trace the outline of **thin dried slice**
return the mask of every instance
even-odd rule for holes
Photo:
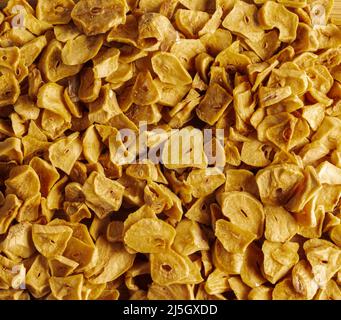
[[[74,0],[57,0],[52,2],[50,1],[38,0],[36,8],[36,14],[38,19],[51,24],[68,24],[71,20],[71,12],[74,7]]]
[[[65,105],[64,98],[63,100],[64,87],[61,86],[55,83],[47,83],[42,86],[39,90],[38,94],[37,105],[39,108],[48,110],[61,116],[65,121],[70,122],[71,116],[68,110]]]
[[[95,269],[90,271],[95,274],[88,280],[94,284],[100,284],[109,282],[115,280],[128,271],[132,266],[134,262],[135,258],[135,254],[131,254],[127,252],[122,243],[110,243],[106,241],[104,237],[100,237],[96,242],[96,247],[98,250],[98,262]]]
[[[209,168],[205,169],[196,169],[192,170],[188,176],[186,181],[191,187],[193,196],[196,198],[204,197],[212,193],[225,182],[225,176],[219,169],[213,168]]]
[[[168,51],[178,38],[178,34],[171,22],[168,18],[158,13],[144,13],[140,18],[138,22],[138,47],[146,51],[155,51],[161,49],[161,51]]]
[[[34,245],[32,241],[32,225],[28,222],[23,222],[12,226],[9,229],[7,236],[1,244],[2,251],[9,257],[13,257],[15,260],[17,257],[22,258],[28,258],[32,256],[36,251]]]
[[[121,24],[125,23],[126,18],[127,6],[126,1],[122,0],[80,0],[74,7],[71,13],[71,16],[76,26],[81,30],[87,35],[96,35],[107,32],[112,28],[116,27]]]
[[[178,283],[182,283],[184,278],[188,277],[190,271],[185,259],[180,255],[174,251],[169,249],[162,252],[150,255],[151,271],[151,276],[154,282],[160,285],[170,285]]]
[[[9,194],[13,193],[22,200],[26,200],[37,195],[40,190],[40,183],[39,178],[35,171],[31,167],[27,165],[23,165],[21,166],[17,166],[11,169],[8,179],[5,181],[6,189],[6,193]]]
[[[175,16],[175,23],[178,30],[185,34],[189,38],[194,38],[210,19],[210,15],[206,12],[202,11],[198,11],[183,9],[177,9]]]
[[[79,134],[80,133],[76,132],[65,138],[62,138],[53,143],[49,148],[49,158],[52,164],[56,167],[64,171],[65,173],[70,174],[71,171],[75,163],[78,159],[82,151],[82,144],[79,138]]]
[[[264,206],[265,218],[265,230],[264,234],[266,239],[270,241],[277,242],[284,242],[289,240],[295,236],[299,229],[299,227],[295,219],[291,214],[291,213],[286,210],[282,207],[278,206]]]
[[[254,288],[249,292],[248,296],[248,300],[272,300],[272,291],[273,289],[264,285],[261,285],[261,286]]]
[[[222,24],[225,28],[234,33],[242,36],[254,42],[259,41],[263,38],[264,34],[263,30],[256,19],[257,15],[257,7],[253,4],[249,4],[243,1],[238,1],[233,8],[226,17]]]
[[[79,65],[85,63],[90,60],[94,58],[98,53],[103,44],[103,36],[92,36],[80,35],[74,39],[68,40],[62,50],[61,53],[62,60],[64,64],[71,66]]]
[[[66,277],[58,277],[52,276],[49,280],[49,284],[51,288],[52,293],[56,299],[61,300],[82,300],[82,290],[84,278],[82,274],[75,275]]]
[[[293,285],[291,278],[287,278],[276,284],[275,288],[273,290],[272,295],[272,299],[275,300],[305,300],[305,297],[296,291]]]
[[[108,76],[117,70],[119,62],[118,61],[120,53],[120,51],[116,48],[111,48],[109,49],[102,49],[98,54],[93,60],[94,68],[93,68],[96,78],[104,78]]]
[[[215,266],[222,271],[232,275],[235,274],[240,274],[243,263],[244,258],[244,254],[240,254],[240,253],[235,254],[231,253],[226,250],[225,249],[220,241],[216,239],[213,248],[212,259]]]
[[[65,277],[71,275],[75,270],[78,266],[78,263],[63,256],[56,256],[54,257],[49,259],[48,262],[51,273],[51,276],[56,277]]]
[[[279,40],[283,42],[289,42],[293,41],[296,37],[296,32],[298,25],[299,20],[297,15],[286,9],[284,5],[277,3],[273,1],[267,1],[260,9],[258,13],[259,22],[263,28],[267,29],[271,29],[276,28],[279,30]]]
[[[174,250],[183,255],[190,255],[198,251],[203,250],[209,250],[209,245],[207,239],[203,231],[198,223],[194,221],[183,219],[177,224],[176,229],[176,234],[173,245]]]
[[[13,104],[16,102],[19,97],[20,93],[20,90],[19,83],[14,74],[10,72],[5,72],[7,73],[1,73],[0,80],[0,107],[2,107]]]
[[[320,286],[325,286],[328,282],[336,273],[340,269],[341,265],[341,250],[337,246],[330,242],[322,239],[310,239],[305,242],[303,246],[305,252],[308,260],[311,266],[315,281]]]
[[[265,219],[263,206],[258,200],[248,193],[244,192],[233,191],[231,192],[225,192],[218,196],[218,200],[221,206],[223,214],[234,224],[241,228],[246,230],[255,235],[257,239],[261,237],[263,233],[264,223],[264,219]]]
[[[53,257],[57,255],[62,255],[64,251],[67,246],[68,242],[72,235],[73,231],[70,227],[64,226],[51,226],[45,225],[33,224],[32,229],[32,236],[33,242],[37,250],[45,257],[49,258]]]
[[[116,181],[111,180],[105,177],[104,175],[94,171],[90,175],[86,181],[83,186],[83,192],[86,198],[86,202],[89,207],[93,210],[101,220],[111,212],[116,211],[120,208],[122,201],[123,193],[125,188],[121,184]]]
[[[206,282],[205,283],[205,290],[208,294],[213,295],[223,293],[229,290],[230,288],[229,281],[228,283],[229,276],[228,274],[218,269],[215,269],[207,278]]]
[[[29,269],[26,275],[25,283],[29,292],[36,298],[41,298],[45,296],[50,292],[49,279],[50,275],[49,274],[47,259],[41,255],[37,255]]]
[[[279,165],[272,165],[265,168],[259,171],[256,176],[256,180],[259,190],[261,199],[264,204],[275,205],[285,205],[290,198],[293,194],[297,185],[304,177],[302,170],[296,165],[292,164],[283,164]]]
[[[299,260],[299,256],[297,252],[299,248],[299,244],[294,242],[288,242],[282,243],[276,242],[272,242],[265,240],[263,244],[262,249],[264,256],[263,267],[263,271],[265,278],[273,284],[277,283],[280,279],[284,277],[289,271]]]
[[[159,98],[159,94],[157,88],[154,83],[153,79],[150,72],[148,71],[146,72],[140,72],[136,78],[136,80],[134,85],[132,89],[132,102],[138,105],[143,106],[150,105],[158,102]]]
[[[153,56],[151,60],[154,72],[158,75],[161,81],[167,83],[175,85],[186,85],[192,83],[192,78],[180,61],[174,54],[165,52],[160,52]]]
[[[174,240],[176,234],[175,230],[172,226],[161,220],[155,219],[146,218],[140,220],[131,226],[127,231],[124,236],[124,241],[126,245],[138,252],[145,253],[158,253],[162,252],[171,246]]]
[[[306,299],[311,300],[315,295],[318,289],[318,286],[314,279],[314,276],[310,265],[307,261],[303,260],[300,260],[294,267],[292,270],[292,282],[293,286],[298,293],[306,297]]]
[[[325,288],[320,288],[315,298],[313,299],[318,300],[336,300],[340,301],[341,299],[341,292],[340,287],[334,280],[330,280],[327,284]]]
[[[244,255],[243,262],[240,273],[241,278],[245,284],[252,288],[258,287],[266,282],[266,279],[263,277],[261,268],[263,263],[263,256],[262,251],[255,243],[251,243],[247,248]]]
[[[64,78],[77,74],[81,69],[83,65],[78,65],[70,66],[63,63],[61,54],[62,52],[62,44],[58,41],[56,39],[52,39],[44,50],[39,61],[39,68],[47,80],[52,82],[56,82]],[[39,83],[39,77],[35,80]]]
[[[42,196],[46,197],[54,184],[59,180],[60,176],[57,170],[50,164],[41,158],[35,157],[33,158],[32,158],[29,164],[34,170],[37,174],[39,178],[40,182],[40,191],[42,195]]]
[[[233,253],[243,253],[249,245],[249,244],[255,240],[256,236],[252,233],[241,228],[235,225],[230,222],[223,219],[218,219],[215,224],[215,235],[222,244],[227,251]]]
[[[233,100],[231,95],[222,87],[218,84],[211,84],[206,92],[205,96],[196,109],[197,116],[203,121],[210,125],[214,125],[222,115]]]

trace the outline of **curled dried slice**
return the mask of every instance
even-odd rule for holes
[[[78,266],[78,263],[63,256],[57,256],[53,257],[48,260],[49,267],[51,271],[51,275],[55,277],[65,277],[71,275]]]
[[[79,275],[74,275],[66,277],[58,277],[52,276],[49,280],[49,284],[51,288],[52,293],[56,299],[61,300],[82,300],[82,290],[84,278],[82,274],[77,274]]]
[[[138,105],[143,106],[150,105],[158,102],[159,98],[159,94],[156,86],[155,85],[154,81],[149,71],[145,71],[147,72],[141,72],[137,75],[135,83],[132,89],[132,102]]]
[[[278,38],[278,32],[277,30],[273,30],[266,33],[265,33],[263,37],[257,41],[252,41],[248,39],[245,39],[246,44],[263,60],[266,60],[270,58],[277,50],[280,46],[281,43]]]
[[[100,284],[110,282],[118,278],[129,270],[133,265],[135,258],[135,254],[131,254],[127,252],[122,243],[111,243],[105,240],[101,235],[96,242],[96,247],[98,251],[98,261],[93,269],[90,269],[90,274],[92,275],[89,281],[94,284]]]
[[[68,24],[71,20],[71,12],[74,6],[74,0],[57,0],[52,2],[50,1],[38,0],[36,8],[36,14],[38,19],[45,22],[52,24]]]
[[[280,279],[284,277],[289,271],[298,261],[299,257],[297,252],[299,248],[299,244],[294,242],[287,242],[283,243],[276,242],[272,242],[265,240],[263,244],[262,249],[264,256],[263,267],[263,271],[265,278],[273,284],[277,283]]]
[[[274,300],[303,300],[306,298],[305,297],[296,291],[290,278],[286,278],[280,282],[276,284],[275,288],[273,289],[272,298]]]
[[[153,56],[151,60],[154,72],[158,75],[161,81],[167,83],[175,85],[186,85],[191,83],[192,79],[190,75],[181,63],[179,59],[173,54],[165,52],[160,52]]]
[[[341,264],[341,250],[337,246],[330,242],[322,239],[310,239],[305,242],[303,246],[307,258],[311,266],[315,281],[320,286],[325,286],[329,280],[333,277],[340,268]]]
[[[14,194],[22,200],[26,200],[35,196],[39,193],[40,189],[40,183],[39,178],[36,172],[30,166],[26,165],[18,166],[11,169],[9,176],[7,180],[5,180],[6,190],[6,194]]]
[[[214,125],[222,115],[233,100],[231,95],[222,87],[218,84],[211,84],[206,92],[205,96],[196,109],[197,116],[203,121],[210,125]]]
[[[83,148],[83,154],[86,159],[89,163],[97,163],[103,147],[96,129],[95,130],[95,126],[91,125],[85,132],[82,140]]]
[[[245,163],[254,167],[265,167],[271,163],[271,159],[268,158],[270,158],[273,151],[273,149],[269,146],[260,142],[257,140],[251,140],[249,141],[245,141],[243,144],[241,152],[241,160]]]
[[[176,234],[173,245],[174,250],[181,254],[185,255],[189,255],[201,250],[208,250],[209,248],[208,242],[204,233],[200,226],[197,222],[185,219],[182,219],[176,227]]]
[[[284,5],[277,3],[273,1],[267,1],[261,8],[258,13],[259,21],[262,27],[266,29],[271,29],[275,28],[279,29],[279,40],[283,42],[289,42],[293,41],[296,37],[296,32],[298,25],[299,20],[297,15],[286,9]]]
[[[263,203],[271,205],[285,205],[292,196],[296,186],[304,177],[302,170],[298,166],[291,164],[282,164],[280,165],[272,165],[265,168],[259,171],[256,176],[256,180],[259,190],[261,199]]]
[[[186,181],[191,187],[193,196],[196,198],[204,197],[212,193],[225,182],[225,176],[219,169],[211,168],[205,169],[198,169],[192,170],[188,176]]]
[[[34,245],[32,241],[32,225],[28,222],[23,222],[12,226],[9,230],[7,236],[4,241],[0,245],[4,253],[9,257],[18,258],[16,257],[23,258],[29,258],[35,253],[35,249]]]
[[[0,107],[2,107],[13,104],[16,102],[19,97],[20,93],[20,90],[19,83],[14,74],[10,72],[5,72],[7,73],[1,73],[0,80]]]
[[[245,284],[252,288],[258,287],[266,282],[266,279],[263,277],[261,268],[263,263],[263,255],[261,250],[255,243],[251,243],[247,248],[245,252],[243,262],[240,273],[241,278]]]
[[[82,151],[82,144],[78,132],[76,132],[65,138],[62,138],[53,143],[49,148],[49,158],[52,164],[63,171],[69,175],[75,163],[78,159]]]
[[[150,300],[178,300],[176,299],[184,300],[188,300],[193,299],[193,293],[191,289],[190,285],[180,284],[176,284],[164,286],[159,285],[155,283],[152,283],[148,290],[147,297]]]
[[[315,298],[313,299],[320,300],[341,300],[341,292],[340,287],[334,280],[330,280],[327,284],[325,288],[320,288]]]
[[[146,13],[139,18],[138,25],[138,41],[137,43],[140,48],[146,51],[155,51],[159,49],[163,51],[167,51],[178,38],[178,34],[177,32],[168,18],[158,13]]]
[[[121,24],[125,23],[126,18],[127,6],[126,1],[122,0],[80,0],[74,7],[71,13],[72,18],[77,27],[81,30],[87,35],[96,35],[107,32],[112,28],[116,27]]]
[[[216,58],[215,63],[222,67],[228,67],[229,65],[233,65],[236,69],[241,71],[245,70],[247,66],[251,64],[251,59],[246,55],[242,53],[240,53],[240,41],[235,41],[227,48],[219,53]]]
[[[72,235],[73,231],[70,227],[64,226],[51,226],[45,225],[33,224],[32,229],[32,236],[33,242],[37,250],[44,256],[48,258],[63,254],[64,251],[67,246],[68,242]]]
[[[0,67],[2,67],[10,69],[14,72],[16,70],[19,64],[20,57],[21,52],[18,47],[9,47],[7,48],[0,48]]]
[[[50,291],[49,283],[49,279],[48,264],[46,258],[41,255],[37,255],[29,269],[26,275],[25,282],[29,292],[36,298],[41,298],[47,295]]]
[[[204,152],[203,143],[203,132],[191,126],[188,126],[176,131],[176,132],[169,137],[164,146],[162,153],[162,162],[167,169],[186,168],[188,167],[205,168],[207,167],[207,157]]]
[[[256,19],[257,15],[257,7],[253,4],[249,4],[243,1],[238,1],[233,8],[226,17],[222,25],[227,29],[232,32],[242,36],[254,42],[259,41],[263,38],[264,34],[263,30]]]
[[[80,35],[74,39],[68,40],[61,51],[61,55],[63,63],[67,65],[72,66],[79,65],[85,63],[95,57],[98,53],[103,44],[103,36],[92,36]]]
[[[256,236],[252,233],[243,229],[239,228],[238,226],[231,223],[223,219],[218,219],[215,224],[215,234],[217,238],[222,244],[227,251],[233,253],[243,253],[251,242],[255,240]]]
[[[153,254],[150,255],[151,271],[151,276],[154,282],[160,285],[170,285],[183,282],[183,279],[188,277],[190,271],[185,259],[181,255],[170,249],[169,249],[162,252]]]
[[[228,281],[229,285],[237,299],[238,300],[247,300],[249,294],[251,289],[249,286],[244,283],[240,277],[232,277],[228,279]]]
[[[264,206],[265,218],[265,231],[264,235],[267,240],[275,242],[284,242],[289,240],[298,232],[299,228],[297,223],[294,217],[287,211],[283,207],[275,206]]]
[[[101,219],[108,215],[111,211],[116,211],[120,208],[122,201],[123,193],[125,188],[121,184],[116,181],[111,180],[105,177],[104,175],[97,172],[92,172],[86,181],[83,186],[83,192],[86,198],[86,202],[89,207],[95,212],[97,216]]]
[[[176,12],[175,17],[175,22],[178,30],[179,30],[189,38],[192,38],[198,35],[199,31],[203,28],[210,18],[210,16],[207,12],[182,9],[178,9]]]
[[[39,61],[39,68],[47,80],[52,82],[56,82],[64,78],[77,74],[81,70],[82,65],[69,66],[63,63],[61,54],[62,50],[62,44],[55,39],[54,39],[49,42],[47,46],[44,50]],[[39,82],[39,78],[35,80]]]
[[[270,288],[264,285],[261,285],[261,286],[254,288],[249,292],[248,296],[248,300],[272,300],[272,288]]]
[[[116,48],[110,48],[108,49],[102,49],[98,54],[93,60],[94,68],[94,73],[97,79],[98,78],[104,78],[108,76],[114,72],[118,69],[119,61],[118,61],[120,53],[120,51]]]
[[[259,196],[258,187],[256,183],[255,177],[252,172],[247,170],[241,169],[229,169],[225,171],[226,180],[224,190],[225,192],[234,191],[244,191],[249,193],[257,197]]]
[[[257,238],[257,239],[261,237],[263,233],[264,223],[264,213],[263,206],[258,200],[248,193],[244,192],[233,191],[231,192],[225,192],[218,196],[218,200],[221,206],[223,214],[234,224],[241,228],[254,234]]]
[[[306,261],[305,260],[301,260],[296,264],[292,270],[292,282],[293,286],[297,292],[305,297],[307,298],[305,299],[311,300],[315,295],[318,289],[318,285],[315,281],[310,264]]]
[[[228,282],[229,276],[228,274],[218,269],[215,269],[207,278],[206,282],[205,283],[205,290],[208,294],[213,295],[221,293],[223,293],[229,290],[230,286]]]
[[[213,249],[212,258],[213,262],[216,267],[222,271],[226,272],[228,274],[240,274],[241,270],[243,264],[244,254],[238,253],[234,254],[229,252],[225,249],[220,241],[216,239],[215,242]]]
[[[71,115],[65,105],[63,97],[64,89],[63,87],[55,83],[47,83],[42,86],[39,90],[38,95],[37,105],[39,108],[48,110],[59,115],[64,119],[69,122],[71,119]]]
[[[145,218],[137,222],[130,227],[125,234],[124,239],[125,244],[138,252],[145,253],[157,253],[162,252],[171,246],[174,240],[176,234],[175,230],[172,226],[161,220],[155,219]]]
[[[261,87],[259,90],[259,98],[261,107],[266,107],[271,106],[278,103],[287,98],[292,94],[292,91],[290,86],[286,86],[282,88]]]

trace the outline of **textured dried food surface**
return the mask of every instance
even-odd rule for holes
[[[79,300],[341,300],[341,29],[338,21],[331,17],[333,0],[12,0],[0,3],[0,299]]]

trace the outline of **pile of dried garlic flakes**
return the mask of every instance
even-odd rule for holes
[[[0,13],[0,299],[276,299],[341,299],[341,29],[329,19],[333,0],[78,0],[9,0]],[[200,137],[206,128],[225,133],[222,140],[213,135],[212,142],[223,156],[223,171],[210,166],[206,153],[202,163],[155,163],[148,160],[136,163],[122,163],[115,152],[123,146],[125,156],[134,156],[120,134],[124,128],[142,135],[138,128],[141,121],[147,124],[145,135],[148,150],[167,142],[175,132],[189,131]],[[195,143],[194,148],[204,154],[206,149]],[[161,148],[161,158],[167,158]]]

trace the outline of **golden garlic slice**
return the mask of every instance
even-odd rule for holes
[[[179,59],[174,55],[170,53],[162,53],[162,52],[153,56],[152,60],[152,64],[154,72],[158,75],[161,81],[167,83],[175,85],[186,85],[191,83],[192,79],[190,75],[187,71],[182,65]]]
[[[246,192],[230,191],[232,192],[225,192],[218,196],[218,201],[221,206],[223,214],[228,218],[229,218],[231,222],[239,227],[248,231],[256,236],[256,238],[260,238],[263,232],[264,224],[264,211],[263,206],[258,200],[248,193]]]
[[[157,219],[144,218],[135,223],[125,232],[124,239],[125,244],[131,248],[138,252],[147,253],[157,253],[162,252],[171,246],[174,240],[176,232],[174,228],[161,220]],[[140,239],[144,239],[143,243]]]
[[[126,18],[127,6],[126,2],[122,0],[82,0],[77,2],[72,11],[71,16],[76,26],[81,30],[87,35],[96,35],[104,33],[117,26],[124,23]]]
[[[54,143],[49,147],[49,158],[52,164],[56,167],[64,171],[65,173],[70,174],[72,168],[79,157],[82,151],[82,144],[79,138],[79,134],[80,133],[76,132],[65,138],[62,138]]]
[[[32,229],[32,236],[33,242],[37,250],[44,256],[48,258],[53,257],[57,255],[62,255],[71,237],[73,232],[71,228],[66,226],[46,226],[37,224],[33,224]]]

